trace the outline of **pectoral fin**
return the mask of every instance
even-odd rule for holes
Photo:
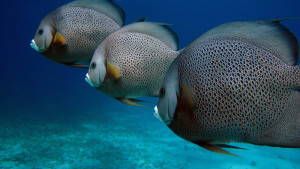
[[[187,81],[185,81],[183,85],[182,96],[182,98],[183,108],[190,112],[193,112],[194,106],[193,100],[191,92],[189,85]]]
[[[125,98],[116,98],[117,100],[123,103],[130,105],[143,107],[151,109],[153,109],[136,103],[134,102],[145,102],[147,101],[136,100],[138,99],[127,98],[129,99]]]
[[[193,112],[195,107],[194,104],[191,91],[189,85],[189,83],[185,80],[181,89],[181,96],[179,98],[178,111],[185,114],[185,115],[191,119],[195,118],[194,117]],[[177,97],[178,99],[178,94]]]
[[[65,46],[66,45],[66,41],[64,37],[61,33],[57,32],[56,33],[54,39],[54,44],[62,46]]]
[[[115,67],[116,66],[114,66],[109,62],[107,60],[106,65],[107,74],[106,72],[106,78],[112,78],[116,80],[120,78],[120,75],[118,71]]]
[[[218,153],[230,155],[238,157],[241,157],[237,155],[229,152],[218,147],[214,145],[204,142],[193,142],[196,144],[208,150]]]

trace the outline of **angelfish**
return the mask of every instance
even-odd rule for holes
[[[95,50],[100,43],[111,33],[121,28],[124,24],[124,19],[125,15],[122,9],[110,0],[79,0],[64,5],[45,16],[38,27],[36,34],[30,45],[34,49],[52,61],[69,66],[80,67],[89,67],[84,64],[89,64]]]
[[[135,103],[141,101],[133,98],[140,97],[153,97],[158,96],[160,87],[162,83],[165,74],[172,61],[179,55],[178,46],[178,38],[175,32],[170,29],[167,24],[150,22],[137,22],[125,26],[108,36],[99,46],[94,53],[89,70],[85,78],[87,82],[101,92],[122,102],[131,105],[140,106],[142,105]]]
[[[166,75],[160,90],[159,100],[155,109],[154,115],[163,122],[175,133],[182,138],[214,152],[237,156],[221,148],[239,148],[226,144],[232,142],[240,142],[261,145],[296,148],[300,148],[300,68],[297,64],[298,54],[298,42],[295,36],[277,20],[262,20],[260,21],[247,21],[226,23],[210,30],[192,42],[185,48],[171,65]]]

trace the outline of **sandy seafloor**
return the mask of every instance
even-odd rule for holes
[[[263,146],[258,146],[247,144],[231,144],[249,149],[247,150],[228,150],[243,157],[241,158],[210,152],[198,146],[183,140],[175,135],[162,123],[154,118],[151,110],[124,105],[120,103],[114,106],[110,105],[111,110],[104,109],[103,105],[97,111],[87,110],[87,111],[68,118],[66,114],[49,115],[41,114],[34,117],[32,115],[22,117],[1,119],[0,128],[0,169],[7,169],[13,168],[26,169],[49,169],[47,168],[60,169],[78,168],[87,169],[107,169],[112,168],[129,169],[133,168],[142,169],[169,169],[173,168],[184,169],[195,169],[199,168],[220,169],[295,169],[300,168],[300,149],[278,148]]]

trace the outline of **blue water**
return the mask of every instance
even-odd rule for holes
[[[116,168],[225,168],[230,169],[249,168],[276,168],[281,169],[300,168],[300,149],[287,149],[245,144],[235,144],[250,150],[231,150],[244,158],[239,158],[213,153],[181,139],[174,134],[163,124],[153,117],[151,110],[125,105],[98,92],[84,81],[86,70],[71,68],[51,62],[30,48],[29,44],[42,18],[48,13],[69,1],[65,0],[29,0],[25,1],[8,1],[2,2],[1,16],[1,62],[0,71],[1,75],[0,100],[0,168]],[[188,0],[183,1],[175,0],[151,0],[147,1],[135,0],[121,0],[116,2],[126,11],[126,23],[129,24],[142,17],[149,17],[149,21],[154,21],[175,24],[172,28],[179,36],[181,49],[204,32],[220,24],[233,21],[293,17],[300,17],[300,0],[246,0],[242,1],[232,0],[223,1],[209,0],[196,1]],[[300,39],[300,19],[282,22]],[[154,108],[157,98],[145,98],[153,103],[147,105]]]

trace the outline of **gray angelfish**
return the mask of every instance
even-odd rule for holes
[[[37,30],[36,34],[30,45],[38,52],[54,62],[76,67],[88,67],[88,65],[79,65],[82,64],[89,64],[95,50],[100,43],[111,33],[121,28],[124,24],[125,13],[122,9],[110,0],[79,0],[67,4],[57,9],[45,16]]]
[[[137,22],[123,27],[110,35],[102,42],[95,52],[90,65],[90,68],[86,76],[86,81],[101,92],[111,97],[113,97],[124,103],[132,105],[141,106],[135,102],[140,101],[132,98],[149,96],[150,97],[158,96],[160,87],[162,83],[165,74],[169,66],[178,55],[178,38],[175,32],[174,32],[164,24],[149,22]]]
[[[289,30],[279,23],[282,20],[264,20],[262,21],[251,21],[227,23],[212,29],[195,40],[185,48],[172,64],[167,73],[160,91],[160,97],[154,115],[166,124],[176,134],[186,140],[212,151],[225,154],[236,155],[220,148],[238,148],[225,144],[232,142],[242,142],[263,145],[296,148],[300,148],[300,66],[296,65],[298,56],[298,42],[296,38]]]

